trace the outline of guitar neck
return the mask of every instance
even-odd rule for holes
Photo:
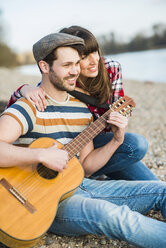
[[[63,147],[63,149],[67,151],[69,155],[69,159],[70,159],[74,156],[87,144],[94,138],[105,128],[107,124],[106,120],[108,119],[108,116],[111,111],[113,111],[114,110],[110,109],[106,112],[99,118],[94,122],[91,123],[89,127],[88,127],[82,132],[78,135],[70,142]]]
[[[94,122],[91,123],[89,127],[88,127],[82,132],[77,136],[70,142],[63,147],[62,149],[67,151],[69,155],[69,159],[70,159],[76,155],[80,150],[94,138],[105,128],[107,124],[107,120],[109,115],[112,111],[114,111],[118,112],[123,115],[128,115],[136,105],[132,98],[127,97],[129,96],[124,96],[112,104],[111,108],[106,112],[99,118]]]

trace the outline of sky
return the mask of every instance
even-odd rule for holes
[[[121,40],[127,40],[132,38],[136,33],[141,32],[148,33],[150,29],[154,24],[161,23],[166,24],[166,0],[46,0],[29,0],[25,1],[21,0],[0,0],[0,9],[2,13],[0,21],[5,24],[5,40],[11,48],[12,48],[17,52],[31,51],[33,44],[38,40],[49,33],[58,32],[61,28],[73,25],[80,25],[90,30],[94,35],[98,36],[108,34],[114,31]]]

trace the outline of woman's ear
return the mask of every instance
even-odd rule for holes
[[[50,68],[49,69],[49,64],[46,62],[42,60],[41,61],[40,60],[38,64],[40,68],[43,73],[48,73]]]

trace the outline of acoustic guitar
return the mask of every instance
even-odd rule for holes
[[[57,172],[47,168],[41,164],[31,165],[33,166],[20,167],[0,168],[0,242],[12,248],[20,248],[33,247],[45,233],[49,228],[54,220],[59,202],[73,193],[81,183],[84,177],[84,170],[75,155],[98,134],[106,127],[108,116],[111,111],[117,111],[123,115],[128,115],[135,106],[134,102],[130,97],[125,96],[114,103],[107,112],[106,112],[70,142],[64,146],[53,139],[44,137],[35,140],[30,146],[30,148],[47,148],[52,146],[56,141],[58,144],[58,148],[66,150],[69,155],[69,162],[66,170],[65,168],[62,173]]]

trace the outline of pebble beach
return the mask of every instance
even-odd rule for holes
[[[126,131],[142,134],[148,140],[149,146],[148,151],[143,160],[148,167],[157,175],[159,179],[166,181],[166,83],[150,82],[152,81],[141,82],[124,79],[124,88],[125,94],[134,99],[136,106],[131,117],[129,119],[129,124]],[[57,236],[50,233],[46,233],[39,243],[33,248],[76,248],[74,247],[81,248],[119,248],[121,247],[126,248],[134,248],[134,246],[130,245],[123,241],[114,240],[110,240],[103,236],[99,237],[90,235],[82,237],[77,237]],[[9,100],[11,93],[21,85],[27,83],[34,85],[41,79],[37,76],[31,76],[22,74],[16,70],[11,70],[4,68],[0,68],[0,112],[2,112],[5,107],[7,101]],[[152,211],[147,215],[163,221],[160,213]],[[7,247],[0,243],[0,248],[5,248]]]

